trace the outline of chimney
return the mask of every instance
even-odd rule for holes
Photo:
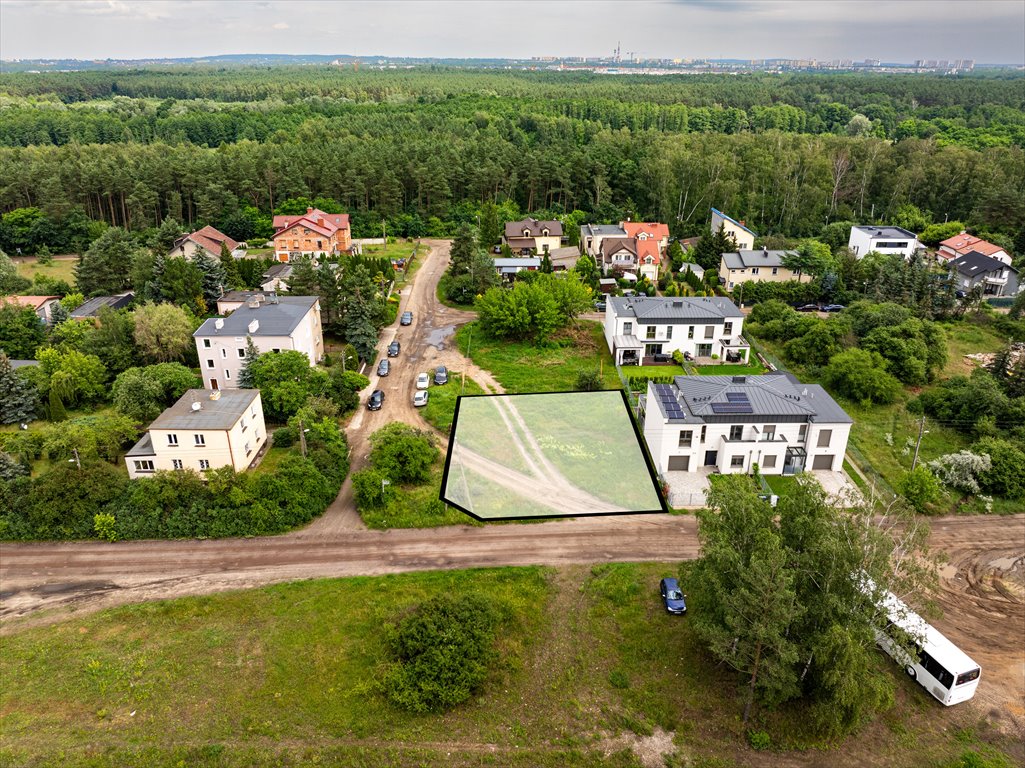
[[[256,333],[259,328],[259,322],[256,318],[249,323],[248,328],[248,333],[252,334]]]
[[[208,398],[212,401],[216,401],[220,399],[221,394],[221,390],[211,390]],[[196,404],[199,405],[198,401]]]
[[[224,322],[223,318],[216,318],[215,321],[215,328],[216,330],[220,330],[223,328]]]
[[[312,207],[308,207],[306,210],[307,215],[308,214],[312,214],[314,209]]]
[[[254,309],[260,307],[260,300],[255,296],[251,296],[247,301],[247,307]]]
[[[200,402],[198,401],[194,401],[191,405],[192,412],[193,411],[200,411],[202,406]]]
[[[767,258],[768,256],[768,251],[767,247],[763,246],[763,256]]]

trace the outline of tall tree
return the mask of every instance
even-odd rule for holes
[[[253,341],[251,336],[247,335],[246,340],[246,347],[245,358],[238,375],[237,382],[237,387],[245,389],[251,389],[256,388],[256,383],[253,371],[253,366],[260,357],[260,353]]]
[[[11,359],[34,359],[37,347],[44,343],[46,336],[46,330],[33,309],[0,299],[0,350],[4,351]]]
[[[127,290],[131,284],[131,277],[134,258],[139,249],[133,237],[125,230],[119,227],[111,227],[92,243],[74,268],[78,290],[85,295],[115,294]]]
[[[493,246],[498,244],[503,233],[503,224],[501,220],[498,207],[489,200],[481,208],[479,236],[478,240],[481,247],[490,250]]]
[[[143,360],[154,363],[191,360],[195,355],[192,334],[198,325],[185,309],[169,304],[156,304],[146,303],[136,308],[133,313],[135,343]]]
[[[236,259],[233,256],[226,243],[222,242],[220,251],[219,260],[222,269],[224,289],[226,291],[244,288],[244,284],[241,277]]]
[[[35,418],[39,408],[39,401],[37,389],[31,382],[19,375],[14,371],[6,354],[0,349],[0,423],[5,424],[32,422]]]
[[[225,270],[220,260],[211,256],[205,251],[199,250],[193,258],[193,263],[202,275],[202,291],[205,304],[207,308],[216,307],[217,300],[222,296],[227,289]]]
[[[458,231],[451,247],[449,273],[456,276],[468,273],[473,256],[478,247],[472,230],[468,224],[463,224]]]

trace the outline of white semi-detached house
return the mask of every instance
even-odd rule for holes
[[[204,471],[229,466],[240,472],[250,467],[267,439],[260,392],[254,389],[218,390],[193,389],[188,391],[175,403],[154,420],[138,443],[127,452],[125,459],[130,478],[152,475],[157,470],[179,471],[186,470]]]
[[[225,317],[207,319],[194,334],[204,384],[211,389],[229,389],[237,387],[238,375],[245,361],[247,336],[251,337],[259,353],[297,350],[308,356],[311,366],[323,359],[324,348],[319,297],[261,295],[251,296]]]
[[[914,255],[916,251],[923,247],[915,234],[905,229],[894,226],[868,226],[853,226],[849,238],[849,248],[857,259],[863,258],[869,253],[874,251],[882,254],[898,254],[907,259]]]
[[[789,373],[775,372],[758,376],[677,376],[672,384],[649,384],[644,405],[644,434],[650,453],[659,473],[714,471],[722,473],[750,473],[756,463],[761,474],[792,475],[809,469],[841,472],[852,420],[821,386],[802,383]]]
[[[714,354],[720,359],[748,360],[750,347],[742,336],[744,316],[734,303],[724,297],[610,297],[607,303],[604,328],[605,338],[616,363],[620,365],[640,364],[643,359],[675,352],[688,353],[695,358],[711,358]]]

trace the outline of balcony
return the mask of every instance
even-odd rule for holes
[[[755,434],[757,435],[738,438],[731,438],[725,435],[721,436],[721,442],[731,444],[747,443],[752,444],[770,444],[787,443],[789,442],[785,436],[781,435],[770,435]]]

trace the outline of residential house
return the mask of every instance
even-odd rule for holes
[[[622,239],[628,237],[626,232],[619,224],[585,224],[581,226],[579,246],[582,254],[586,254],[592,257],[600,266],[600,252],[602,241],[606,238]]]
[[[684,262],[679,271],[681,275],[686,274],[688,271],[694,274],[699,280],[704,280],[705,269],[696,263],[688,262]]]
[[[531,218],[526,218],[520,221],[506,222],[502,243],[509,246],[514,254],[528,255],[549,253],[560,246],[563,230],[561,222],[554,220],[541,221]]]
[[[514,279],[516,273],[523,271],[536,271],[540,269],[542,258],[534,257],[500,258],[493,259],[495,266],[501,277],[510,281]]]
[[[302,256],[335,255],[349,251],[352,245],[351,238],[350,222],[348,214],[329,214],[316,208],[307,208],[306,214],[296,215],[277,215],[272,219],[275,232],[273,237],[276,259],[282,263]]]
[[[898,254],[907,259],[914,255],[916,251],[923,247],[915,234],[905,229],[894,226],[853,226],[850,233],[848,246],[856,258],[860,259],[871,252],[877,252],[883,254]]]
[[[721,359],[749,360],[750,345],[742,338],[743,314],[729,299],[719,297],[610,297],[607,301],[604,325],[605,337],[616,364],[640,364],[644,358],[681,351],[695,358],[709,358],[714,355]]]
[[[756,234],[745,226],[745,222],[736,220],[715,208],[711,208],[711,233],[715,235],[722,227],[726,234],[733,237],[739,250],[753,250]]]
[[[52,323],[52,308],[60,301],[61,297],[57,296],[23,295],[9,295],[0,297],[0,302],[6,302],[15,304],[24,308],[30,308],[34,311],[41,322],[48,325]]]
[[[133,292],[126,292],[116,295],[95,297],[88,300],[78,307],[70,312],[70,318],[77,319],[94,318],[98,316],[99,310],[104,307],[108,307],[115,311],[129,306],[134,302],[135,296]]]
[[[637,244],[633,239],[621,238],[604,238],[601,243],[598,254],[597,263],[603,274],[619,277],[626,276],[636,280],[639,266]]]
[[[948,266],[955,275],[958,289],[967,292],[979,285],[983,285],[983,295],[988,296],[1016,296],[1019,290],[1018,271],[1004,262],[976,251],[971,252],[950,261]]]
[[[792,270],[784,266],[783,262],[788,255],[797,255],[794,251],[760,249],[762,250],[742,250],[735,252],[721,254],[719,273],[720,282],[730,291],[745,282],[781,282],[786,281],[811,282],[812,276],[808,274],[802,274],[800,270]]]
[[[291,264],[280,262],[271,266],[262,276],[261,289],[266,292],[288,292],[288,282],[292,273],[292,268]]]
[[[201,472],[228,466],[241,473],[251,466],[267,439],[260,392],[256,389],[217,390],[191,389],[152,422],[143,437],[124,455],[130,478],[144,477],[160,470],[177,471],[189,469]]]
[[[167,256],[181,256],[191,261],[199,252],[214,258],[219,258],[224,244],[235,258],[241,258],[245,256],[245,250],[240,248],[239,243],[211,226],[206,226],[201,229],[178,238]]]
[[[664,254],[668,247],[670,235],[668,225],[656,222],[637,222],[628,220],[620,224],[628,237],[634,238],[639,242],[650,242],[655,243],[659,254]]]
[[[657,282],[660,267],[665,260],[669,239],[668,225],[654,222],[636,222],[627,221],[614,225],[584,225],[581,229],[581,250],[593,257],[604,274],[632,277],[646,277],[653,282]]]
[[[712,471],[723,473],[751,473],[756,464],[761,475],[792,475],[808,469],[841,472],[852,420],[820,385],[803,384],[788,372],[775,372],[757,376],[676,376],[672,384],[649,384],[644,404],[643,433],[658,473]]]
[[[324,357],[324,347],[319,298],[306,296],[278,296],[272,293],[264,298],[262,294],[252,296],[226,316],[207,319],[194,334],[203,380],[212,390],[236,388],[238,376],[246,356],[246,336],[251,337],[258,351],[262,353],[295,350],[305,353],[312,367]]]
[[[965,256],[973,251],[998,260],[1008,265],[1012,263],[1011,257],[1002,247],[963,232],[941,242],[937,254],[937,258],[941,263],[948,262],[961,256]]]

